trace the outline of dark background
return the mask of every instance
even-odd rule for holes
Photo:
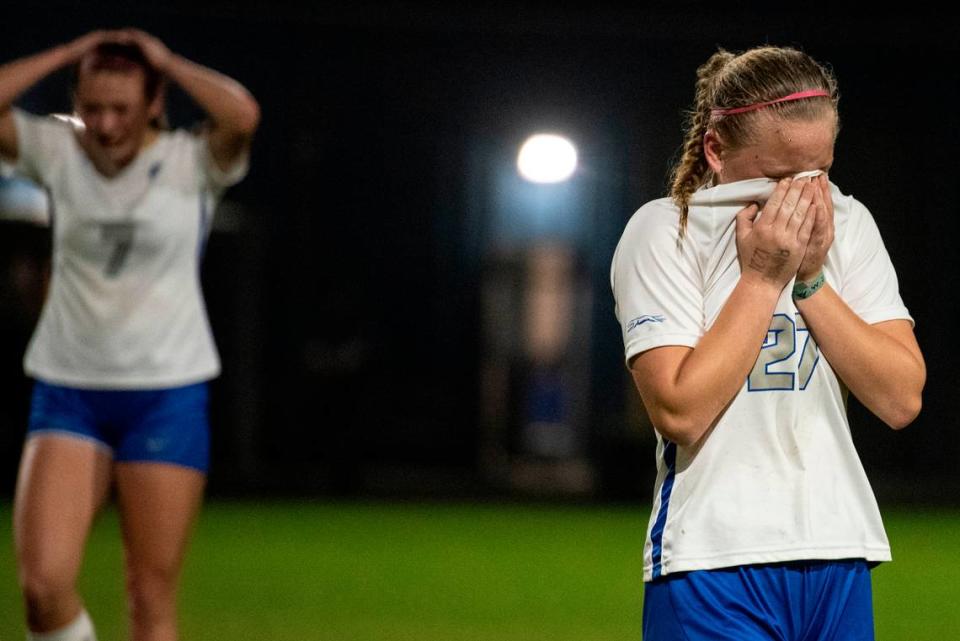
[[[5,13],[0,60],[11,60],[100,27],[138,26],[160,37],[172,50],[241,80],[259,100],[263,114],[248,179],[230,192],[207,253],[203,276],[210,314],[225,370],[213,388],[214,458],[210,489],[218,494],[259,493],[480,497],[518,492],[485,468],[480,371],[485,355],[482,284],[504,254],[523,250],[524,237],[503,239],[496,222],[495,186],[525,136],[539,130],[563,131],[580,146],[577,223],[562,233],[578,253],[578,270],[587,292],[589,333],[581,337],[589,358],[584,452],[596,477],[587,497],[648,500],[654,471],[652,433],[644,426],[625,370],[608,282],[609,260],[626,220],[643,202],[664,195],[669,165],[681,142],[682,110],[691,103],[695,69],[719,46],[735,51],[765,43],[797,46],[834,68],[840,82],[842,127],[830,179],[869,206],[887,243],[929,367],[924,410],[914,425],[899,433],[885,428],[851,399],[851,419],[858,448],[881,500],[957,504],[960,500],[956,463],[960,458],[953,357],[959,347],[954,328],[958,311],[956,174],[958,43],[950,20],[918,7],[890,13],[722,4],[711,8],[693,3],[490,4],[465,8],[408,2],[352,2],[349,7],[289,2],[259,6],[230,3],[77,4],[50,2],[37,9],[21,7]],[[7,275],[0,291],[0,493],[11,493],[27,414],[30,387],[19,366],[37,312],[36,287],[13,285],[12,264],[42,266],[47,244],[45,231],[5,222],[0,227],[0,270]],[[18,103],[37,113],[70,109],[62,73],[31,89]],[[201,116],[183,95],[173,93],[168,104],[173,124],[188,125]]]

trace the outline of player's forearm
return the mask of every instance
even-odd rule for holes
[[[75,56],[71,45],[61,45],[27,57],[15,60],[0,66],[0,156],[11,162],[16,161],[19,155],[17,135],[11,108],[17,97],[50,73],[72,62]]]
[[[163,70],[169,78],[175,82],[210,116],[215,129],[219,129],[228,135],[246,138],[252,137],[259,123],[260,114],[259,105],[253,97],[240,83],[225,75],[177,55],[171,55]]]
[[[694,349],[687,354],[670,383],[664,387],[657,414],[651,418],[662,434],[681,445],[691,445],[701,438],[738,393],[755,362],[770,325],[770,321],[780,295],[780,290],[766,282],[741,278],[713,324]]]
[[[872,412],[895,430],[904,427],[915,419],[920,410],[926,375],[924,360],[911,334],[901,339],[865,322],[855,314],[829,285],[825,285],[822,289],[808,299],[797,301],[797,306],[824,357],[852,393]]]
[[[15,60],[0,66],[0,112],[5,112],[10,108],[17,97],[46,76],[69,63],[72,58],[68,45],[60,45],[36,54]]]

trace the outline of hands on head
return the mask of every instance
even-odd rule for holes
[[[736,219],[736,235],[741,271],[744,278],[754,279],[781,289],[795,276],[802,281],[813,280],[820,272],[834,237],[832,201],[826,174],[811,178],[785,178],[780,181],[760,213],[758,205],[752,204],[738,213]]]
[[[77,63],[82,57],[102,44],[113,43],[137,46],[142,52],[149,63],[161,72],[165,70],[173,54],[159,39],[143,31],[132,28],[126,28],[115,30],[96,30],[80,36],[66,45],[67,57],[67,64]]]

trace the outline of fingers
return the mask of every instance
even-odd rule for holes
[[[791,189],[784,201],[783,210],[780,215],[784,218],[786,229],[793,234],[797,234],[802,225],[809,219],[815,218],[816,212],[815,202],[819,196],[819,185],[812,181],[796,181],[795,185],[803,183],[798,191],[796,203],[792,204],[791,197],[795,189]]]
[[[785,197],[778,216],[786,216],[784,223],[788,225],[797,217],[802,221],[813,203],[815,195],[819,188],[817,184],[810,180],[802,179],[793,182]]]
[[[834,239],[834,211],[832,199],[829,189],[829,182],[824,180],[821,186],[820,199],[821,197],[821,205],[818,211],[818,216],[817,225],[822,231],[822,241],[825,248],[829,248],[832,244]]]
[[[797,230],[813,201],[814,191],[819,188],[819,184],[808,178],[796,179],[788,177],[780,181],[764,208],[764,223],[771,226],[779,224],[785,227],[790,226],[793,231]],[[792,216],[801,216],[798,220],[792,222]]]
[[[818,193],[818,199],[816,203],[817,209],[817,228],[822,236],[827,239],[827,243],[832,242],[834,230],[834,211],[832,199],[829,189],[829,183],[825,181],[820,183]]]
[[[806,246],[804,257],[798,269],[797,278],[808,282],[812,279],[823,269],[823,265],[834,238],[832,201],[830,194],[828,181],[819,179],[815,181],[816,187],[813,205],[798,233],[798,241]]]
[[[118,30],[117,34],[125,39],[128,43],[135,44],[141,44],[146,40],[145,33],[136,29],[128,27]]]
[[[126,44],[133,45],[139,47],[150,63],[163,72],[166,63],[170,55],[170,51],[162,41],[146,32],[135,28],[128,27],[117,31],[118,37],[123,39]]]
[[[110,31],[102,30],[96,30],[90,32],[81,38],[85,44],[91,48],[103,42],[107,37]]]
[[[752,203],[738,212],[736,216],[736,233],[737,237],[742,237],[748,233],[752,227],[759,213],[760,209],[758,203]]]
[[[834,212],[832,197],[830,186],[829,179],[826,175],[821,175],[819,178],[819,183],[821,195],[823,199],[826,212],[831,224],[833,220]]]
[[[71,41],[68,46],[69,47],[70,61],[74,62],[78,60],[83,56],[94,49],[99,45],[107,40],[109,32],[102,30],[96,30],[87,33]]]
[[[745,238],[750,232],[756,219],[759,214],[760,209],[758,203],[752,203],[738,212],[736,218],[735,234],[738,241]]]
[[[815,228],[818,224],[821,217],[820,212],[822,208],[816,208],[807,212],[802,221],[797,231],[797,239],[806,247],[811,239]]]
[[[778,229],[784,232],[790,237],[796,237],[802,225],[808,217],[812,218],[815,212],[813,208],[815,199],[819,191],[819,183],[809,179],[794,179],[787,178],[780,181],[764,208],[762,221],[770,230]]]
[[[764,208],[764,219],[767,224],[772,224],[776,218],[791,185],[792,179],[788,177],[779,181],[773,193],[767,202]]]
[[[759,205],[755,202],[740,210],[736,215],[738,225],[742,222],[751,222],[755,221],[759,213]]]
[[[818,188],[815,195],[814,205],[816,214],[816,221],[818,226],[822,226],[825,222],[827,216],[826,205],[824,196],[821,185],[818,184]]]
[[[120,44],[135,45],[140,45],[147,41],[147,33],[131,28],[123,28],[101,32],[105,35],[103,39]]]
[[[781,286],[797,274],[802,265],[813,265],[819,269],[832,238],[832,219],[823,189],[823,181],[812,177],[799,179],[784,179],[778,182],[760,215],[758,206],[753,204],[739,211],[736,216],[737,250],[741,257],[741,268]]]
[[[96,34],[96,39],[91,46],[91,49],[101,44],[109,43],[118,44],[126,44],[129,42],[127,37],[119,30],[100,30],[89,35]]]
[[[126,44],[139,45],[145,40],[141,37],[141,33],[134,29],[128,28],[125,28],[114,31],[113,33],[117,40]]]

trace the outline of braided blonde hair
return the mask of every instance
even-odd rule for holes
[[[714,131],[729,150],[754,142],[758,119],[771,115],[786,120],[814,120],[823,116],[826,108],[836,113],[838,97],[837,84],[832,72],[803,52],[792,48],[764,46],[751,49],[738,55],[719,49],[698,69],[694,105],[687,113],[686,133],[681,156],[672,171],[670,195],[680,210],[680,238],[684,236],[689,210],[689,200],[695,191],[713,180],[713,174],[707,162],[703,142],[708,129]],[[829,93],[830,97],[816,97],[774,104],[755,111],[719,116],[712,115],[712,109],[741,107],[778,99],[789,94],[810,89],[820,89]]]

